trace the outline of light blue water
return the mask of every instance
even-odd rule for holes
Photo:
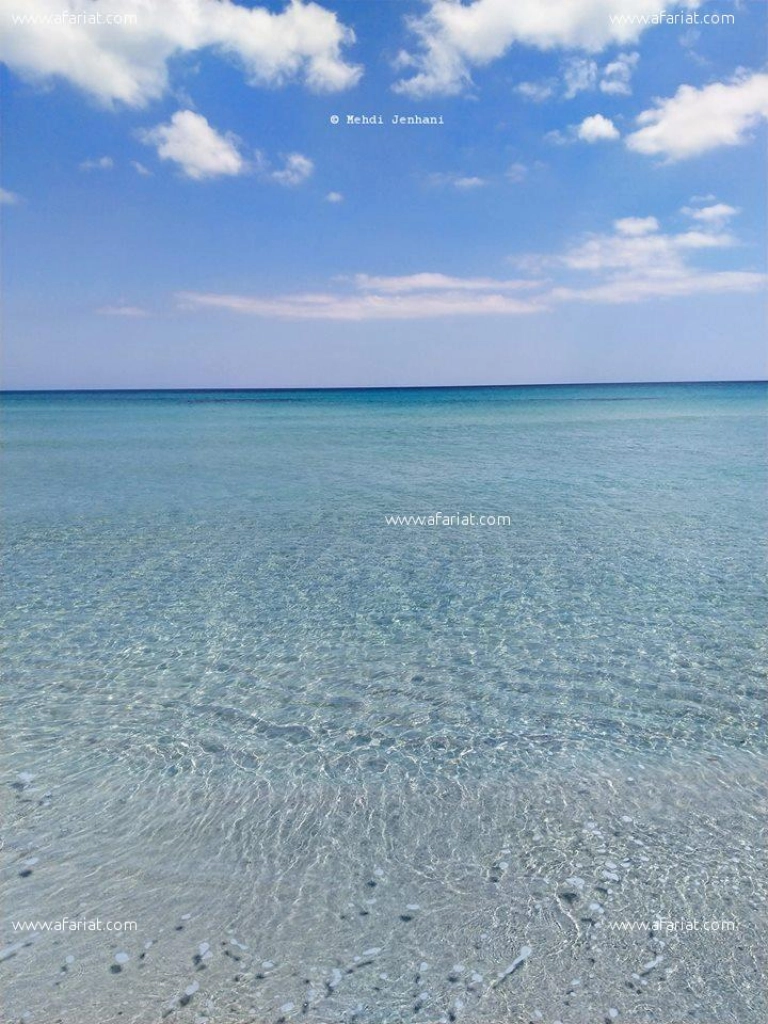
[[[152,1020],[171,1005],[175,1020],[359,1022],[460,1020],[589,1022],[616,1006],[633,1020],[757,1021],[763,1014],[741,980],[749,973],[764,897],[754,893],[756,783],[764,766],[766,450],[767,388],[761,384],[592,386],[338,392],[228,392],[17,394],[4,396],[4,508],[8,577],[3,609],[8,736],[3,755],[6,782],[26,771],[9,801],[7,936],[16,917],[105,912],[140,922],[125,970],[110,973],[113,936],[44,937],[0,966],[27,969],[35,982],[10,987],[8,1018],[102,1024],[109,1020]],[[596,887],[610,858],[630,860],[637,877],[599,899],[638,914],[697,908],[704,884],[713,913],[741,913],[741,951],[686,937],[677,967],[657,983],[661,967],[628,988],[639,962],[660,954],[647,936],[606,936],[559,893],[565,878],[594,873]],[[261,970],[219,957],[198,971],[181,945],[188,933],[218,948],[233,935],[276,967]],[[508,526],[388,525],[387,515],[509,516]],[[535,952],[503,985],[488,984],[528,944]],[[470,958],[483,982],[449,981],[452,968]],[[82,976],[59,972],[64,943],[74,944]],[[353,959],[367,948],[382,948],[377,964],[359,972]],[[732,961],[701,993],[691,979]],[[184,1005],[174,1002],[193,976],[201,987]],[[19,860],[40,857],[31,875],[19,878]],[[652,833],[656,845],[644,862],[634,856]],[[424,961],[442,980],[414,980]],[[606,838],[592,848],[590,821]],[[565,995],[578,973],[580,996]]]

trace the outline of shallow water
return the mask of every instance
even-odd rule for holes
[[[756,1022],[764,1019],[758,950],[765,906],[760,860],[760,783],[765,777],[765,385],[605,386],[352,392],[210,392],[5,395],[6,478],[3,499],[10,579],[4,606],[6,716],[3,935],[0,967],[7,1021],[80,1024],[123,1022],[413,1022]],[[13,922],[64,918],[137,922],[135,933],[14,931]],[[510,516],[506,526],[388,526],[385,516],[439,513]]]

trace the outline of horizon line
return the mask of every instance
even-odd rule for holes
[[[517,388],[568,387],[630,386],[748,384],[768,384],[768,378],[741,378],[735,379],[646,380],[632,381],[581,381],[518,383],[468,384],[339,385],[279,386],[236,386],[144,387],[45,388],[32,387],[26,388],[0,388],[0,395],[29,394],[99,394],[154,393],[235,392],[333,392],[389,391],[509,389]]]

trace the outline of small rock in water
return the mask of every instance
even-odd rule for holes
[[[274,963],[270,960],[266,960],[261,963],[262,968],[268,970],[274,967]]]
[[[496,980],[493,984],[493,988],[499,984],[521,966],[530,956],[532,952],[532,947],[528,946],[522,947],[518,956],[504,971],[499,974]]]
[[[294,1004],[291,1002],[287,1002],[280,1007],[280,1012],[287,1013],[291,1012],[294,1008]]]
[[[65,958],[65,963],[67,964],[71,964],[75,962],[75,957],[72,955],[67,955]]]
[[[188,997],[192,997],[199,989],[199,983],[194,982],[185,989],[184,995]]]
[[[200,957],[204,957],[210,950],[210,946],[208,942],[204,942],[199,945],[198,952]]]
[[[619,1015],[618,1009],[614,1008],[610,1008],[608,1011],[608,1018],[611,1020],[615,1020]]]
[[[382,952],[382,947],[373,947],[363,951],[362,956],[365,957],[375,956]]]
[[[130,961],[130,955],[125,952],[121,951],[116,954],[114,958],[117,964],[122,965]]]
[[[664,955],[659,955],[644,965],[640,972],[641,976],[643,976],[649,973],[659,965],[664,959]]]
[[[420,909],[420,905],[415,903],[411,904],[406,905],[406,910],[411,911],[417,911]]]

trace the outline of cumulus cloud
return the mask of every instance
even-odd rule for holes
[[[239,141],[233,134],[220,135],[208,122],[204,116],[189,110],[175,112],[169,122],[139,133],[139,137],[145,144],[154,146],[161,160],[168,160],[177,164],[185,176],[195,180],[207,179],[223,175],[234,176],[244,173],[247,169],[247,164],[238,147]]]
[[[659,230],[659,223],[656,217],[650,216],[645,217],[627,217],[618,219],[614,222],[614,226],[618,234],[631,237],[636,237],[648,234]]]
[[[514,184],[518,184],[525,180],[528,174],[528,169],[526,165],[520,162],[515,162],[508,167],[506,173],[506,178]]]
[[[600,141],[619,139],[619,131],[611,120],[600,114],[597,114],[586,118],[576,127],[575,132],[577,138],[588,143],[594,143]]]
[[[488,180],[480,176],[463,174],[452,172],[435,172],[430,175],[428,180],[431,185],[439,187],[443,186],[447,186],[455,188],[461,191],[471,191],[488,185]]]
[[[293,153],[286,157],[283,168],[273,171],[269,175],[272,180],[282,185],[292,187],[301,184],[311,176],[314,170],[314,163],[310,158],[298,153]]]
[[[655,217],[632,217],[615,220],[612,232],[592,235],[565,250],[554,262],[566,270],[592,279],[554,287],[549,298],[554,302],[572,301],[606,303],[624,303],[656,298],[665,298],[717,292],[747,292],[765,287],[766,277],[763,273],[739,270],[702,270],[693,262],[697,252],[728,249],[737,244],[731,235],[712,230],[696,230],[677,233],[664,233]]]
[[[631,81],[632,75],[639,61],[639,56],[637,52],[620,54],[604,67],[599,85],[601,91],[610,95],[631,95]]]
[[[673,161],[693,157],[719,147],[740,145],[747,141],[751,129],[768,116],[768,73],[741,73],[729,82],[714,83],[698,89],[688,85],[681,86],[673,97],[657,100],[654,107],[643,112],[636,118],[640,128],[626,137],[626,144],[630,149],[648,155],[661,156]]]
[[[134,169],[139,175],[144,177],[151,176],[152,172],[144,165],[140,162],[135,160],[131,160],[131,165]]]
[[[4,188],[0,187],[0,205],[16,205],[21,201],[21,197],[18,194]]]
[[[640,17],[658,13],[659,0],[550,0],[546,4],[536,0],[479,0],[466,4],[443,0],[431,0],[425,15],[408,18],[408,25],[419,41],[416,53],[406,55],[399,64],[416,72],[395,84],[395,90],[415,98],[438,94],[449,95],[460,93],[471,84],[471,69],[484,66],[504,56],[515,43],[547,50],[559,48],[597,53],[612,44],[624,46],[637,40],[648,25],[641,22]],[[667,9],[698,7],[701,0],[670,0]]]
[[[538,82],[521,82],[515,88],[515,92],[530,102],[541,103],[554,96],[556,91],[557,81],[553,79],[549,79]]]
[[[598,66],[594,60],[583,58],[572,58],[564,64],[563,75],[565,89],[564,94],[565,99],[572,99],[580,92],[594,89],[598,80]]]
[[[739,209],[724,203],[716,203],[698,208],[688,207],[683,207],[681,212],[687,215],[693,219],[704,224],[717,227],[725,224],[729,220],[740,212]]]
[[[454,187],[461,189],[473,189],[484,186],[487,182],[482,177],[476,176],[462,176],[454,179],[453,183]]]
[[[325,201],[332,204],[339,204],[344,201],[344,197],[342,193],[335,191],[330,191],[325,197]]]
[[[643,218],[625,218],[614,221],[614,233],[591,235],[584,241],[568,249],[560,259],[561,264],[571,269],[595,271],[616,270],[657,277],[678,274],[683,268],[683,254],[690,250],[720,248],[733,245],[733,239],[727,235],[698,231],[688,231],[674,235],[661,232],[656,217]]]
[[[0,11],[0,58],[17,73],[34,82],[62,78],[106,106],[120,103],[139,108],[163,95],[168,88],[170,59],[208,49],[239,64],[250,84],[275,86],[299,79],[316,92],[343,90],[357,83],[362,69],[344,60],[343,51],[355,41],[354,33],[319,3],[291,0],[280,13],[225,0],[98,0],[99,24],[91,23],[95,6],[88,0],[5,0]]]
[[[114,168],[114,160],[108,156],[104,156],[96,159],[87,159],[79,164],[79,169],[83,171],[102,170],[108,170]]]
[[[598,87],[603,93],[611,95],[631,95],[631,77],[639,61],[639,54],[635,52],[618,54],[614,59],[601,68],[594,59],[581,56],[568,58],[561,66],[562,82],[552,78],[534,82],[521,82],[515,88],[515,92],[527,100],[540,103],[552,98],[562,90],[561,96],[565,99],[572,99],[583,91],[595,91]]]

